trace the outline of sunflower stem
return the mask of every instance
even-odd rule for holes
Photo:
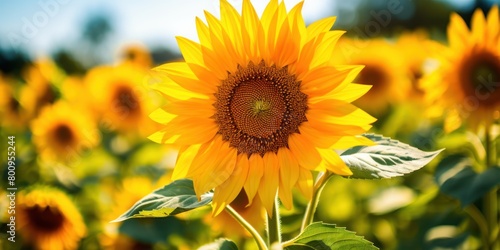
[[[466,207],[465,207],[464,211],[470,216],[473,221],[475,221],[480,231],[481,235],[481,239],[483,243],[483,249],[487,250],[489,245],[488,238],[488,224],[484,216],[475,205],[470,205]]]
[[[269,247],[273,245],[273,243],[281,243],[281,230],[280,221],[279,208],[279,204],[277,199],[275,199],[275,200],[272,211],[272,215],[267,217],[267,230],[269,243]]]
[[[488,236],[488,241],[489,245],[493,248],[498,244],[497,240],[498,230],[497,201],[497,187],[493,187],[486,195],[484,201],[484,205],[485,209],[484,211],[486,219],[488,223],[489,231],[491,236]],[[495,166],[492,166],[492,140],[491,136],[490,125],[485,126],[485,171],[489,168]]]
[[[268,250],[268,247],[267,247],[265,242],[261,236],[253,226],[247,221],[235,210],[229,205],[228,204],[225,208],[226,211],[244,227],[252,236],[256,242],[258,246],[259,250]]]
[[[318,175],[316,183],[315,182],[312,198],[310,202],[309,202],[303,219],[301,228],[301,232],[310,224],[313,222],[314,215],[319,201],[319,198],[324,187],[327,182],[332,175],[332,173],[328,171],[325,172]]]

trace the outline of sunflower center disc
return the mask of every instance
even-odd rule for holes
[[[115,99],[114,97],[115,102],[114,104],[118,111],[126,115],[134,115],[139,113],[139,102],[137,98],[133,92],[129,87],[121,86],[116,90],[115,95]]]
[[[56,137],[57,142],[62,145],[66,145],[70,144],[73,140],[73,133],[70,128],[66,125],[65,124],[61,124],[54,129],[55,139]]]
[[[372,85],[371,89],[367,94],[378,92],[379,90],[383,90],[387,81],[387,79],[386,75],[384,71],[378,67],[374,66],[369,66],[367,65],[360,73],[355,81],[361,84]]]
[[[494,106],[500,102],[500,87],[498,83],[500,83],[500,58],[486,51],[474,54],[464,63],[462,73],[461,80],[462,86],[468,95],[476,97],[481,105],[488,106]]]
[[[264,61],[257,65],[250,62],[246,68],[239,66],[236,72],[228,75],[227,79],[223,80],[217,91],[215,104],[216,110],[214,117],[219,127],[218,133],[222,135],[223,139],[229,142],[231,146],[237,149],[239,153],[245,153],[249,156],[255,153],[262,155],[268,152],[276,152],[279,148],[288,146],[288,136],[293,133],[299,133],[298,126],[306,120],[307,96],[300,91],[300,83],[294,75],[290,75],[286,67],[266,66]]]
[[[35,205],[35,206],[28,208],[27,214],[30,222],[37,228],[44,231],[54,231],[60,228],[64,220],[63,216],[58,209],[52,208],[48,206],[44,207],[38,206],[40,205]]]

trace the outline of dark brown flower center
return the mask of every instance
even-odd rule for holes
[[[54,137],[57,143],[59,143],[59,145],[66,146],[72,143],[75,138],[72,130],[67,124],[60,124],[54,128]]]
[[[482,106],[494,106],[500,104],[500,58],[497,56],[487,51],[483,51],[481,52],[472,54],[466,59],[462,65],[460,73],[461,73],[460,77],[461,85],[467,97],[475,97]]]
[[[136,115],[140,113],[140,104],[138,99],[131,88],[127,86],[120,86],[116,89],[115,93],[113,106],[115,107],[116,111],[120,113],[120,115]]]
[[[371,85],[373,86],[367,94],[368,95],[376,93],[383,90],[387,84],[386,84],[388,80],[386,73],[379,67],[370,65],[366,65],[366,67],[362,69],[357,78],[355,82],[362,84]]]
[[[11,96],[9,99],[8,106],[10,111],[16,113],[21,109],[20,104],[15,98]]]
[[[223,139],[229,142],[231,146],[237,149],[239,153],[245,153],[249,156],[255,153],[262,155],[268,152],[276,152],[279,148],[288,146],[288,138],[290,134],[299,132],[298,128],[300,124],[306,120],[307,96],[300,91],[300,83],[295,76],[288,73],[287,67],[281,68],[274,66],[267,66],[263,61],[257,65],[250,62],[246,68],[239,66],[237,72],[229,74],[227,79],[223,80],[217,91],[215,104],[216,110],[214,117],[219,127],[218,133],[222,135]]]
[[[36,205],[31,207],[27,208],[27,213],[30,224],[37,229],[42,231],[49,232],[56,231],[61,228],[64,220],[64,217],[60,211],[56,208],[52,208],[48,206],[43,207]]]

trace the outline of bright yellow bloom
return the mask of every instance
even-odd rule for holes
[[[133,44],[135,45],[129,45],[124,48],[121,54],[122,60],[126,63],[130,63],[140,67],[149,68],[152,66],[152,59],[150,54],[146,47],[143,46],[138,44]]]
[[[426,64],[430,57],[431,49],[434,44],[434,42],[430,40],[427,33],[423,30],[419,30],[411,33],[404,33],[399,36],[395,45],[398,52],[402,55],[404,64],[409,72],[412,85],[412,90],[409,96],[419,103],[423,98],[424,93],[419,86],[419,82],[424,74]]]
[[[44,106],[52,104],[58,99],[58,90],[60,82],[64,79],[64,74],[55,64],[55,63],[47,59],[40,59],[35,62],[25,70],[23,76],[27,84],[21,90],[20,102],[27,110],[29,116],[33,118],[38,115],[38,114]]]
[[[147,73],[142,67],[138,67],[132,64],[123,64],[115,67],[109,66],[97,67],[91,70],[87,75],[84,81],[89,94],[89,98],[96,113],[100,114],[101,123],[105,129],[117,130],[123,132],[137,132],[145,134],[149,134],[156,129],[155,124],[148,118],[148,114],[156,107],[152,98],[144,86],[144,79]]]
[[[150,114],[151,118],[163,125],[163,129],[149,137],[155,142],[175,145],[181,148],[172,179],[192,178],[197,196],[214,189],[213,206],[215,215],[233,201],[242,190],[246,192],[250,205],[257,196],[269,213],[279,188],[279,198],[288,209],[292,207],[292,189],[295,185],[309,198],[312,193],[312,170],[328,170],[341,175],[352,174],[334,150],[370,143],[368,139],[357,136],[370,128],[374,118],[350,103],[368,91],[369,86],[351,83],[362,67],[358,66],[339,66],[332,63],[333,50],[337,41],[344,32],[330,29],[335,21],[334,17],[322,19],[306,27],[301,14],[303,3],[299,3],[287,13],[284,3],[273,0],[269,2],[260,19],[249,0],[243,2],[242,14],[238,13],[226,0],[221,0],[221,20],[205,11],[207,25],[197,18],[196,22],[200,44],[179,36],[177,40],[185,61],[165,64],[157,68],[152,80],[157,80],[157,84],[152,87],[162,92],[170,103]]]
[[[28,123],[29,117],[26,111],[17,98],[15,91],[11,78],[3,76],[0,72],[0,126],[4,127],[8,127],[9,129],[20,130],[24,129]]]
[[[155,189],[158,188],[158,185],[154,185],[152,181],[145,177],[132,177],[124,179],[121,186],[108,185],[103,187],[106,190],[108,195],[112,196],[112,200],[114,203],[106,207],[112,210],[104,212],[103,225],[104,232],[99,237],[100,242],[104,249],[136,249],[133,247],[138,247],[142,244],[146,245],[124,235],[119,233],[119,227],[122,223],[109,223],[110,221],[119,217],[125,211],[132,207],[135,203]]]
[[[460,126],[462,120],[467,120],[474,130],[481,124],[489,124],[500,118],[500,24],[498,6],[493,6],[486,18],[480,9],[475,10],[472,18],[470,31],[463,19],[457,14],[452,14],[448,28],[448,39],[449,45],[439,50],[437,57],[439,64],[438,69],[425,76],[422,82],[422,86],[426,93],[426,100],[432,104],[430,114],[436,116],[442,116],[443,112],[447,111],[446,129],[451,130]]]
[[[372,114],[381,115],[385,113],[389,105],[399,103],[405,100],[408,95],[411,88],[410,73],[405,64],[405,59],[401,53],[391,44],[387,41],[381,38],[366,40],[352,39],[342,38],[336,49],[336,57],[333,59],[340,64],[349,64],[366,65],[355,80],[356,83],[373,85],[369,92],[354,103],[360,106],[360,107]]]
[[[64,163],[69,163],[79,157],[82,150],[94,147],[99,141],[99,133],[94,121],[87,112],[70,105],[63,101],[59,101],[53,105],[45,107],[37,118],[32,121],[31,128],[33,135],[33,141],[37,148],[43,160],[49,161],[56,161]]]
[[[78,242],[86,235],[86,227],[82,217],[77,208],[67,195],[60,191],[49,187],[37,187],[28,192],[24,191],[19,194],[16,213],[19,231],[25,242],[33,245],[36,249],[51,250],[65,250],[78,249]]]

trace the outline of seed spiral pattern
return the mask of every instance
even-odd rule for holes
[[[307,95],[300,91],[300,83],[295,76],[288,73],[287,67],[279,68],[275,66],[266,66],[262,60],[258,65],[251,62],[245,68],[240,65],[235,73],[228,73],[228,77],[218,86],[214,105],[216,112],[213,117],[219,128],[218,133],[222,135],[223,140],[228,141],[232,147],[236,148],[238,153],[255,154],[263,155],[268,152],[277,152],[280,147],[288,147],[288,137],[293,133],[299,133],[298,129],[301,123],[306,121],[307,101]]]

